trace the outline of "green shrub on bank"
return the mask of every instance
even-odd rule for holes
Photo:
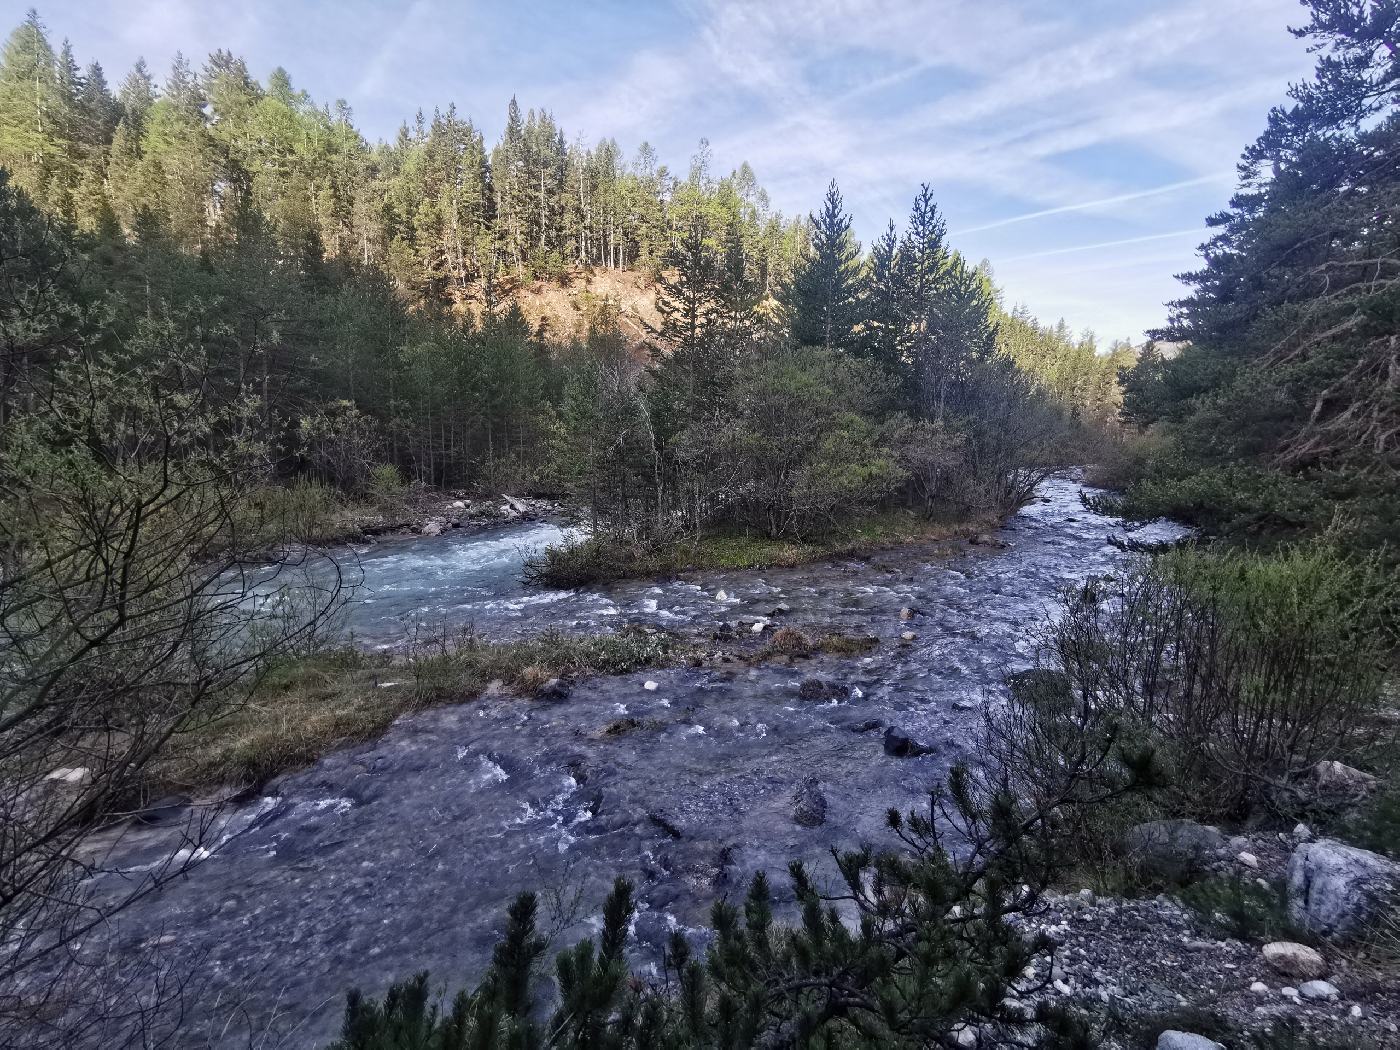
[[[258,541],[270,545],[287,542],[293,542],[313,545],[336,538],[343,509],[343,501],[339,492],[328,483],[305,477],[297,477],[284,484],[269,484],[257,490],[244,501],[246,528],[252,530]]]

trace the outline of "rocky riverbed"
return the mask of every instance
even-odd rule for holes
[[[885,841],[884,811],[924,805],[927,790],[965,750],[983,705],[999,700],[1005,674],[1026,666],[1060,589],[1120,564],[1124,523],[1085,510],[1078,482],[1057,478],[988,542],[897,549],[870,558],[777,570],[709,574],[581,592],[529,591],[516,580],[522,551],[546,524],[380,543],[357,554],[362,583],[348,625],[363,644],[388,645],[417,617],[503,637],[538,629],[603,630],[633,622],[698,634],[770,630],[781,625],[868,635],[879,641],[863,656],[679,668],[576,683],[567,698],[545,701],[496,696],[404,717],[377,741],[333,754],[219,814],[218,847],[189,873],[119,914],[87,947],[113,958],[162,958],[171,969],[197,972],[186,1028],[190,1042],[246,1045],[252,1031],[268,1046],[291,1032],[291,1045],[313,1045],[334,1035],[347,986],[379,992],[394,978],[425,968],[452,987],[475,979],[501,929],[507,902],[524,888],[542,890],[562,942],[595,929],[606,888],[616,874],[633,878],[642,911],[634,930],[643,963],[675,927],[699,931],[715,898],[740,893],[754,871],[780,874],[794,856],[820,863],[831,847]],[[95,881],[94,893],[117,894],[180,842],[181,813],[167,813],[153,825],[117,829],[90,843],[91,855],[118,871]],[[891,726],[919,747],[886,747]],[[1137,538],[1171,538],[1171,526],[1137,531]]]

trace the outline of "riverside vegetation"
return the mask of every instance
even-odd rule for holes
[[[612,141],[571,148],[547,112],[511,110],[494,149],[453,109],[414,119],[391,144],[367,144],[343,104],[319,108],[280,70],[260,85],[236,56],[216,51],[199,74],[179,56],[161,91],[141,63],[114,94],[30,13],[0,55],[0,807],[0,1039],[139,1040],[155,1007],[118,987],[87,988],[76,946],[120,908],[196,863],[194,848],[108,908],[86,907],[84,836],[141,809],[155,784],[265,776],[382,729],[412,707],[470,698],[497,682],[524,691],[677,658],[687,642],[655,634],[446,645],[407,653],[404,688],[380,689],[388,661],[335,650],[336,585],[290,617],[261,617],[247,598],[306,554],[282,542],[331,538],[345,505],[399,506],[410,485],[565,493],[584,507],[594,535],[535,563],[537,579],[569,586],[696,566],[772,564],[981,527],[1017,509],[1054,470],[1096,458],[1125,486],[1117,511],[1184,516],[1226,542],[1157,557],[1067,595],[1030,671],[1010,677],[1008,703],[989,712],[971,765],[957,767],[923,813],[888,815],[902,852],[859,848],[834,856],[835,890],[794,864],[795,926],[776,922],[767,879],[713,912],[713,941],[702,956],[678,932],[657,975],[628,971],[632,886],[616,883],[599,934],[564,950],[546,987],[537,897],[523,891],[483,979],[445,1004],[422,976],[348,1001],[340,1048],[362,1050],[511,1046],[1094,1046],[1153,1038],[1166,1024],[1052,999],[1054,940],[1025,932],[1053,890],[1077,882],[1130,894],[1179,882],[1126,846],[1163,821],[1209,821],[1268,836],[1302,821],[1383,857],[1400,839],[1392,664],[1395,649],[1396,323],[1396,192],[1397,5],[1308,0],[1318,70],[1245,155],[1242,185],[1162,336],[1189,344],[1176,355],[1096,345],[1003,307],[989,272],[951,249],[930,189],[863,254],[834,181],[819,211],[795,222],[773,213],[748,166],[716,178],[704,144],[681,179],[644,146],[628,165]],[[1346,944],[1290,906],[1286,919],[1232,866],[1210,861],[1183,895],[1245,937],[1287,930],[1344,963],[1395,972],[1397,905],[1383,894],[1360,902]],[[627,337],[616,302],[589,302],[578,334],[530,327],[519,304],[534,282],[612,268],[642,270],[655,285],[657,324],[642,340]],[[1245,1021],[1233,1015],[1192,1020],[1240,1046]]]

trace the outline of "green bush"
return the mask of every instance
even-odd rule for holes
[[[1177,550],[1143,562],[1118,578],[1093,581],[1068,597],[1042,648],[1042,666],[1066,675],[1072,703],[1094,711],[1094,721],[1136,734],[1154,749],[1175,780],[1179,810],[1222,820],[1242,817],[1261,805],[1288,808],[1299,803],[1298,780],[1310,765],[1323,758],[1359,761],[1375,745],[1377,708],[1388,655],[1395,641],[1392,620],[1400,590],[1377,558],[1350,558],[1323,543],[1263,554],[1234,551]]]
[[[391,516],[402,513],[405,505],[408,489],[398,468],[392,464],[381,464],[370,467],[366,484],[366,491],[369,498],[382,512]]]
[[[1248,941],[1297,940],[1301,938],[1288,918],[1286,892],[1282,886],[1262,887],[1255,880],[1229,875],[1210,877],[1184,887],[1179,894],[1181,901],[1203,916],[1205,921],[1225,935]]]
[[[310,544],[317,544],[335,537],[343,507],[340,494],[329,484],[308,477],[296,477],[284,485],[270,485],[260,488],[245,501],[245,516],[262,543],[272,544],[289,541]]]

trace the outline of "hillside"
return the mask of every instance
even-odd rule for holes
[[[649,273],[638,271],[603,269],[574,270],[560,279],[538,279],[523,283],[513,290],[512,297],[534,330],[542,325],[552,338],[561,342],[585,337],[590,318],[602,302],[610,300],[618,306],[617,326],[630,347],[638,348],[647,340],[649,332],[659,329],[661,318],[656,307],[656,282]]]

